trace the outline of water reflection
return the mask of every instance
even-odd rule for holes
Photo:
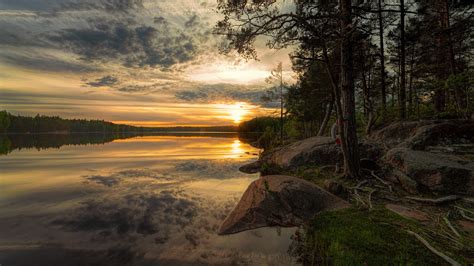
[[[92,133],[56,134],[0,134],[0,154],[8,154],[15,150],[30,149],[42,150],[52,148],[59,148],[66,145],[71,145],[75,146],[80,145],[103,144],[114,141],[123,140],[139,137],[162,137],[166,136],[173,137],[183,137],[187,138],[192,137],[217,138],[238,138],[238,140],[248,143],[254,140],[254,135],[250,133],[222,132],[158,132],[156,133]],[[149,138],[150,142],[158,141],[158,138]]]
[[[220,264],[291,264],[286,252],[294,229],[283,229],[279,232],[272,228],[264,228],[230,236],[218,236],[216,232],[225,215],[234,207],[244,190],[258,176],[241,174],[238,170],[239,165],[255,159],[258,150],[235,136],[218,137],[212,136],[174,136],[166,135],[115,139],[102,145],[60,145],[55,149],[15,149],[6,156],[0,157],[0,264],[32,264],[27,258],[35,258],[50,265],[75,265],[73,258],[89,257],[86,261],[78,261],[77,265],[90,263],[107,264]],[[43,139],[35,142],[25,141],[21,143],[42,143]],[[51,257],[59,258],[52,261]]]

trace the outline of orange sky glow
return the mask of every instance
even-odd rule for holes
[[[69,118],[97,119],[138,126],[201,126],[234,125],[257,116],[274,114],[277,110],[275,104],[262,102],[261,97],[272,85],[264,81],[279,62],[283,62],[286,81],[292,80],[291,63],[288,56],[290,49],[274,50],[267,48],[265,40],[257,40],[256,48],[259,60],[244,60],[235,53],[224,55],[218,52],[223,37],[212,34],[212,29],[221,16],[213,11],[216,6],[216,0],[203,0],[199,3],[185,0],[174,0],[152,1],[144,0],[143,5],[130,6],[130,10],[111,12],[98,6],[94,12],[74,5],[62,11],[63,6],[52,1],[40,6],[28,1],[11,2],[0,6],[0,104],[0,110],[6,110],[14,114],[32,116],[39,114]],[[126,39],[116,36],[117,32],[126,32],[130,39]],[[48,10],[54,10],[54,16],[50,15]],[[96,38],[106,38],[99,43]],[[146,41],[136,41],[148,37]],[[147,35],[141,35],[146,29]]]

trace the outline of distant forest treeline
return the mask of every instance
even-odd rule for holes
[[[141,133],[156,132],[187,131],[216,132],[236,132],[238,127],[230,126],[194,127],[141,127],[119,124],[115,124],[111,122],[100,120],[72,119],[64,119],[57,116],[52,116],[36,115],[35,117],[31,117],[11,114],[6,111],[0,111],[0,133],[51,133],[55,132],[62,133],[119,133],[132,132]]]

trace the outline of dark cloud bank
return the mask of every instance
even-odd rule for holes
[[[113,61],[118,60],[126,66],[131,67],[135,66],[142,67],[147,66],[168,68],[176,64],[187,62],[193,59],[197,52],[197,49],[191,36],[180,33],[173,33],[165,27],[159,29],[146,25],[136,26],[121,24],[100,24],[86,29],[66,29],[50,37],[51,40],[71,50],[79,55],[85,60],[90,60]]]
[[[85,84],[92,87],[94,87],[111,86],[116,84],[118,82],[118,78],[117,78],[113,76],[109,75],[98,79],[96,81],[92,81]]]
[[[158,15],[150,23],[146,23],[149,16],[143,6],[143,0],[69,0],[61,1],[57,0],[45,1],[4,0],[0,4],[0,9],[13,10],[30,10],[34,12],[35,17],[25,17],[23,21],[15,27],[16,20],[10,21],[8,17],[0,21],[0,44],[28,49],[38,47],[56,50],[70,51],[76,54],[85,62],[110,63],[116,62],[128,67],[156,67],[164,69],[168,69],[177,64],[189,62],[197,57],[202,50],[203,43],[209,41],[210,30],[210,26],[206,24],[195,14],[190,15],[180,24],[171,24],[165,17]],[[59,62],[39,56],[31,58],[19,55],[11,55],[7,60],[15,65],[26,66],[32,61],[44,61],[45,65],[54,65],[50,68],[57,69],[56,65],[63,63],[66,69],[73,69],[76,65],[66,66],[67,62]],[[62,11],[95,11],[82,18],[76,16],[66,17]],[[45,19],[51,22],[50,26],[39,27],[41,19]],[[41,68],[34,62],[30,68]],[[57,28],[52,25],[62,25]],[[72,22],[78,26],[71,26]]]

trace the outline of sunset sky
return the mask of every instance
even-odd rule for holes
[[[221,16],[216,11],[216,0],[0,0],[0,108],[15,114],[29,115],[42,114],[73,118],[103,119],[120,123],[149,126],[192,125],[217,125],[230,124],[272,111],[270,104],[262,104],[260,97],[267,86],[264,80],[279,61],[283,62],[287,77],[291,77],[288,50],[275,51],[265,47],[265,40],[257,40],[259,61],[245,61],[235,55],[222,55],[217,52],[222,38],[212,34],[212,29]]]

